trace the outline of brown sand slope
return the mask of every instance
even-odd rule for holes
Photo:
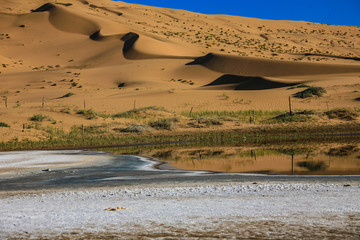
[[[87,107],[99,112],[113,113],[132,109],[136,99],[137,107],[156,105],[178,112],[194,107],[198,110],[230,110],[253,109],[278,110],[287,108],[287,98],[298,90],[288,90],[289,86],[302,83],[325,87],[328,93],[324,98],[305,100],[294,100],[295,107],[301,109],[325,108],[326,103],[332,107],[355,107],[359,103],[353,100],[358,97],[360,68],[360,28],[350,26],[335,26],[304,22],[282,21],[273,21],[221,15],[206,15],[179,10],[151,7],[106,0],[94,1],[42,1],[16,1],[0,0],[0,118],[20,131],[14,134],[14,129],[0,129],[10,134],[10,138],[20,134],[22,123],[27,122],[33,114],[42,113],[57,119],[57,127],[66,129],[83,121],[80,115],[60,113],[65,107],[73,110],[82,108],[85,99]],[[68,98],[61,97],[70,92],[76,94]],[[222,99],[224,91],[230,100]],[[41,108],[43,97],[46,101],[45,107]],[[103,121],[97,118],[93,124]],[[4,108],[7,97],[8,109]]]

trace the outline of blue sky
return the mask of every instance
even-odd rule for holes
[[[163,7],[190,10],[189,11],[211,14],[225,14],[276,20],[302,20],[327,24],[360,26],[360,0],[273,0],[222,0],[220,1],[208,0],[130,0],[122,0],[129,3],[134,3],[146,5]]]

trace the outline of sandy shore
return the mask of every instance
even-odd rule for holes
[[[279,238],[294,239],[302,238],[311,239],[358,239],[360,235],[360,186],[359,182],[344,183],[280,182],[271,182],[263,183],[242,183],[232,184],[199,182],[173,185],[169,183],[160,185],[141,185],[134,187],[119,187],[107,189],[42,191],[34,192],[0,192],[0,238],[11,238],[82,239],[109,239],[140,238],[183,239],[204,237],[211,238],[244,239],[252,238],[275,239]],[[125,208],[115,211],[105,211],[106,208]]]

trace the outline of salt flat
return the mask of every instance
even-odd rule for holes
[[[360,186],[359,182],[345,183],[277,182],[255,183],[251,182],[235,184],[213,183],[184,183],[176,186],[169,183],[160,185],[145,185],[133,187],[119,187],[107,189],[88,189],[28,192],[2,192],[0,196],[1,209],[0,214],[0,238],[38,238],[63,239],[70,238],[75,239],[84,238],[91,239],[106,238],[110,239],[137,238],[164,238],[169,239],[206,237],[211,238],[266,238],[270,239],[283,238],[292,239],[301,237],[311,239],[338,238],[358,239],[360,230]],[[124,207],[118,211],[106,211],[107,208]]]

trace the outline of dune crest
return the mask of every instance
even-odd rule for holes
[[[49,12],[49,21],[58,29],[62,31],[73,33],[77,33],[87,35],[91,35],[95,32],[99,31],[100,26],[94,22],[90,19],[80,15],[76,12],[73,12],[68,8],[50,3],[47,3],[32,11],[33,13],[42,12]]]

